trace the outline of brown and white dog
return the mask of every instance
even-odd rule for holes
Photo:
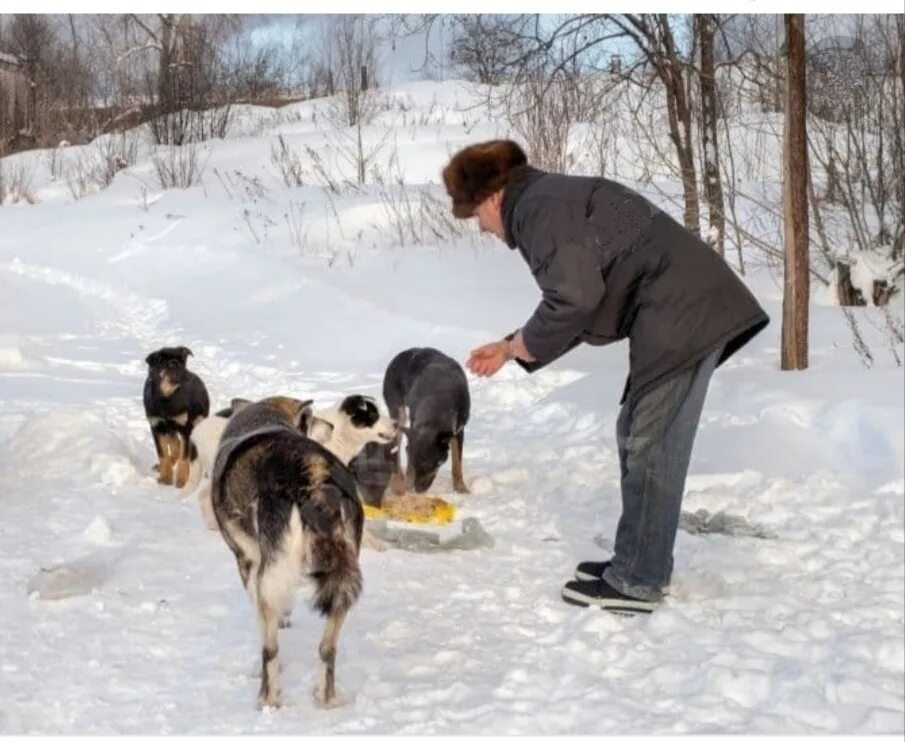
[[[319,648],[323,674],[314,698],[324,707],[336,706],[335,661],[338,636],[343,620],[361,591],[362,579],[358,561],[363,531],[364,516],[355,481],[347,468],[348,461],[369,441],[391,441],[397,432],[393,420],[380,414],[373,399],[355,395],[315,418],[310,402],[284,397],[272,397],[236,408],[224,429],[214,465],[211,490],[213,511],[221,534],[236,558],[239,574],[258,617],[262,638],[262,668],[258,706],[279,706],[278,630],[281,618],[288,613],[295,588],[305,576],[314,581],[314,606],[328,620]],[[332,439],[335,454],[314,440]]]
[[[145,360],[148,365],[148,375],[144,384],[143,399],[147,419],[150,425],[158,457],[158,483],[184,487],[189,475],[191,455],[190,438],[193,427],[209,413],[209,397],[204,384],[200,378],[186,368],[186,358],[192,354],[188,347],[163,347],[148,355]]]

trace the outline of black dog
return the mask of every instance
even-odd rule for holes
[[[464,428],[469,419],[470,399],[467,380],[464,371],[458,362],[434,348],[412,348],[398,354],[390,363],[384,376],[383,393],[389,412],[406,434],[407,464],[404,483],[399,462],[391,483],[394,494],[403,494],[406,486],[421,494],[430,487],[440,466],[446,461],[452,448],[452,471],[454,491],[461,493],[468,493],[462,471],[462,457],[464,442]]]
[[[143,395],[145,411],[153,436],[158,456],[158,482],[183,487],[189,476],[191,456],[190,435],[194,426],[208,415],[210,405],[207,391],[201,379],[186,368],[186,358],[193,353],[186,347],[168,348],[164,347],[148,355],[146,361],[149,367]]]

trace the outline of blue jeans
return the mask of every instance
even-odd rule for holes
[[[669,583],[673,567],[672,557],[691,452],[709,382],[722,350],[718,349],[691,368],[659,384],[638,399],[627,401],[622,407],[617,423],[617,438],[620,460],[623,510],[617,529],[612,565],[604,572],[603,579],[620,593],[643,600],[660,601]]]

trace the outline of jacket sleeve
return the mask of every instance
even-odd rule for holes
[[[537,361],[532,365],[538,368],[551,362],[578,344],[590,317],[603,300],[605,287],[601,271],[601,252],[597,241],[576,222],[584,217],[566,203],[554,202],[534,209],[524,230],[525,238],[522,247],[536,281],[542,292],[542,298],[534,313],[521,330],[526,348]]]
[[[554,360],[555,358],[550,361],[544,362],[539,362],[538,359],[530,362],[517,357],[513,359],[522,369],[529,373],[539,370]],[[562,355],[576,346],[581,342],[580,337],[575,337],[559,355]],[[505,336],[505,339],[511,341],[519,330],[516,330]]]

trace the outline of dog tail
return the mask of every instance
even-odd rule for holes
[[[328,568],[313,573],[312,577],[315,583],[315,588],[313,602],[314,606],[322,615],[326,616],[348,611],[360,595],[362,588],[362,575],[358,561],[358,553],[352,544],[343,537],[316,545],[317,551],[329,551],[328,563],[322,565]],[[317,541],[327,541],[325,538]]]
[[[315,587],[314,594],[314,607],[325,616],[348,611],[361,593],[362,582],[361,569],[358,565],[358,556],[364,513],[359,502],[343,496],[338,488],[331,484],[326,484],[321,492],[322,496],[318,503],[308,500],[299,510],[312,538],[311,563]]]

